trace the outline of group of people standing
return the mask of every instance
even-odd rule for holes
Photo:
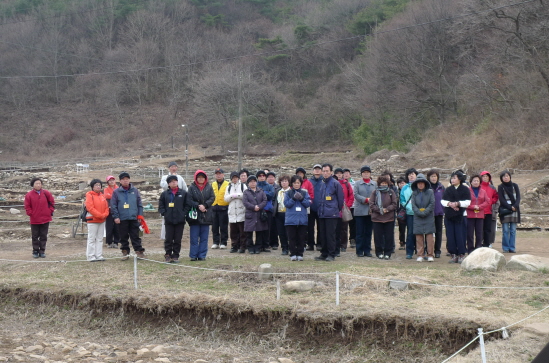
[[[485,171],[468,179],[461,169],[452,173],[449,186],[442,186],[438,170],[430,170],[426,177],[411,167],[396,182],[389,171],[383,172],[374,182],[370,166],[361,166],[359,180],[353,180],[349,169],[335,168],[330,164],[315,164],[309,179],[304,168],[298,167],[294,175],[281,175],[277,181],[275,172],[260,169],[255,175],[245,169],[231,172],[229,180],[225,180],[223,168],[214,170],[215,179],[211,184],[205,171],[197,170],[190,186],[177,172],[177,163],[168,164],[169,174],[162,177],[160,184],[163,190],[158,202],[158,210],[162,217],[161,237],[164,241],[165,263],[179,263],[184,225],[190,225],[190,261],[206,260],[210,227],[213,235],[212,249],[226,249],[230,238],[230,253],[258,254],[280,249],[294,261],[303,261],[304,251],[320,251],[315,260],[333,261],[349,248],[355,248],[356,257],[372,257],[372,235],[375,256],[388,261],[395,252],[394,228],[398,221],[400,249],[405,249],[408,260],[417,252],[417,262],[441,257],[443,223],[446,228],[446,250],[452,262],[460,263],[467,254],[480,247],[490,247],[495,237],[495,220],[498,213],[503,227],[503,252],[515,253],[516,224],[520,222],[520,192],[517,184],[511,182],[511,175],[507,170],[500,174],[501,184],[495,189],[490,173]],[[132,185],[128,172],[119,174],[119,187],[112,176],[107,176],[105,190],[101,180],[95,179],[90,182],[91,189],[86,195],[86,221],[88,225],[87,259],[92,262],[104,260],[102,238],[105,233],[108,247],[117,248],[119,243],[123,261],[129,258],[130,240],[138,258],[145,258],[139,229],[143,220],[143,208],[139,191]],[[25,207],[31,219],[33,258],[45,257],[48,226],[55,208],[52,194],[43,189],[39,177],[30,181],[33,188],[25,197]]]

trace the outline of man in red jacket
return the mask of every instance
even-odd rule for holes
[[[36,258],[44,258],[46,257],[45,253],[49,224],[51,222],[54,211],[54,198],[50,192],[42,188],[42,180],[39,178],[33,178],[30,184],[33,189],[26,194],[24,202],[26,213],[30,217],[31,231],[32,235],[33,257]]]

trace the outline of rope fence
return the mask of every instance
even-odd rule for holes
[[[134,289],[139,290],[138,277],[138,260],[163,265],[167,265],[176,268],[181,268],[206,271],[239,274],[267,274],[273,276],[306,275],[309,276],[314,275],[323,276],[334,275],[335,279],[335,305],[340,306],[340,276],[348,276],[358,278],[362,278],[374,281],[393,282],[404,282],[401,280],[380,278],[368,276],[346,273],[342,273],[338,271],[332,272],[264,272],[254,271],[226,270],[211,268],[169,263],[148,258],[140,258],[135,255],[131,255],[133,258],[133,267]],[[485,332],[484,333],[483,328],[478,328],[478,335],[457,351],[441,363],[448,362],[479,339],[479,343],[481,354],[481,362],[487,363],[484,336],[496,333],[501,331],[503,340],[509,338],[508,329],[525,321],[549,309],[549,305],[542,309],[520,320],[501,328]],[[494,286],[477,286],[436,284],[403,281],[408,284],[433,287],[452,288],[487,289],[530,290],[548,290],[549,286],[516,287]],[[45,263],[58,263],[63,264],[91,262],[87,260],[22,260],[0,259],[0,262]],[[281,291],[280,280],[276,279],[276,300],[281,300]],[[106,258],[103,260],[119,260],[120,256]]]

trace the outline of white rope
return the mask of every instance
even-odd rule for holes
[[[459,350],[456,352],[451,356],[442,362],[440,363],[445,363],[452,359],[454,357],[461,352],[470,345],[478,339],[479,339],[480,336],[478,334],[476,337]]]

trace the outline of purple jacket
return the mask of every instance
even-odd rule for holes
[[[431,189],[433,190],[435,199],[435,203],[434,216],[440,216],[444,215],[444,208],[441,203],[442,197],[444,193],[445,188],[442,184],[442,183],[439,182],[435,185],[431,185]]]

